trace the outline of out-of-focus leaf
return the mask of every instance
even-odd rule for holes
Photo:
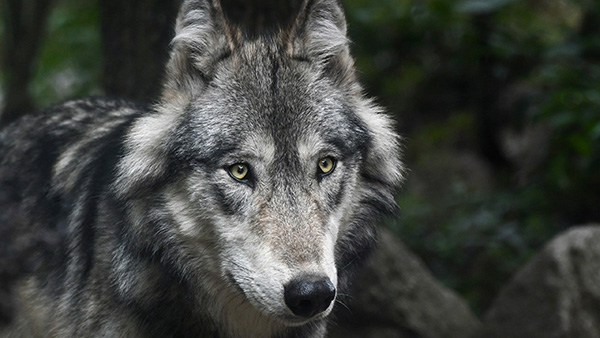
[[[460,2],[456,5],[456,9],[461,12],[470,13],[480,14],[487,13],[495,11],[504,6],[517,0],[465,0]]]
[[[64,99],[96,94],[99,92],[99,75],[102,54],[100,44],[99,10],[96,1],[90,0],[80,0],[76,1],[60,1],[56,3],[50,15],[45,40],[40,49],[39,61],[31,87],[35,98],[39,105],[43,107]]]

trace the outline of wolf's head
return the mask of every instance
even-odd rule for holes
[[[331,310],[340,288],[346,284],[349,271],[362,261],[374,241],[374,224],[381,214],[394,210],[393,191],[401,179],[398,141],[390,120],[363,94],[355,78],[343,12],[337,0],[305,0],[292,21],[255,34],[232,22],[219,3],[206,0],[189,0],[184,2],[178,18],[163,98],[156,113],[140,119],[134,126],[127,141],[128,152],[120,164],[120,175],[116,187],[120,195],[131,201],[132,231],[140,232],[147,240],[146,245],[163,255],[162,261],[169,265],[219,311],[215,316],[228,312],[243,316],[246,311],[283,325],[294,326],[325,317]]]

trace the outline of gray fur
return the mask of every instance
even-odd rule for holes
[[[186,0],[179,15],[163,95],[156,106],[148,108],[121,101],[91,99],[68,102],[11,126],[0,134],[1,188],[14,190],[15,200],[0,203],[25,218],[27,229],[49,229],[61,235],[55,254],[44,258],[41,268],[18,284],[18,317],[4,335],[10,337],[40,336],[181,337],[323,337],[330,308],[310,319],[296,318],[283,301],[283,286],[301,275],[326,275],[337,288],[338,299],[345,294],[353,271],[364,260],[375,241],[375,224],[380,216],[395,210],[393,192],[402,178],[398,139],[390,119],[364,95],[356,80],[348,46],[343,11],[336,0],[307,0],[291,25],[248,39],[243,27],[229,24],[219,4],[208,0]],[[239,183],[226,170],[237,162],[250,166],[250,178]],[[329,156],[338,161],[334,171],[326,177],[318,173],[318,159]]]

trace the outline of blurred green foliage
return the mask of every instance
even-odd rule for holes
[[[407,166],[411,169],[406,187],[399,197],[400,217],[387,223],[424,260],[438,278],[464,295],[478,312],[483,312],[517,268],[557,232],[579,222],[600,221],[600,9],[594,0],[388,0],[384,1],[344,0],[359,74],[368,93],[375,96],[396,118],[405,139]],[[37,103],[42,106],[67,98],[98,93],[101,56],[98,6],[95,0],[58,1],[50,18],[37,72],[32,87]],[[479,151],[483,118],[491,118],[495,138],[502,138],[507,130],[518,136],[531,129],[543,131],[538,148],[530,146],[523,159],[538,159],[527,165],[511,159],[506,149],[507,164],[500,166],[490,163]]]
[[[581,34],[572,37],[548,50],[544,56],[547,62],[540,67],[533,80],[536,85],[548,87],[547,94],[539,98],[539,109],[535,111],[534,118],[538,121],[547,123],[553,130],[552,141],[550,148],[551,155],[546,159],[545,169],[540,182],[555,196],[560,196],[561,208],[568,218],[575,218],[579,215],[590,213],[597,217],[600,194],[600,62],[600,21],[598,27],[594,27],[590,30],[583,28]],[[595,10],[595,20],[600,20],[600,12],[597,6],[591,10]]]
[[[594,1],[542,0],[465,0],[461,1],[427,0],[422,1],[394,0],[383,2],[348,0],[346,4],[357,63],[368,92],[378,95],[382,103],[396,114],[400,129],[406,138],[406,159],[411,170],[406,188],[399,198],[400,218],[387,224],[413,249],[418,253],[438,277],[464,295],[478,312],[484,312],[499,290],[521,265],[557,232],[577,223],[600,220],[600,43],[600,23],[599,6]],[[498,139],[508,130],[518,134],[536,128],[544,131],[539,149],[531,148],[524,158],[540,158],[528,167],[516,161],[504,167],[491,167],[488,174],[475,183],[479,171],[486,172],[486,166],[473,166],[462,157],[465,153],[480,156],[477,152],[479,122],[485,113],[494,121]]]
[[[99,94],[100,90],[99,83],[102,58],[98,3],[94,0],[73,0],[69,1],[57,1],[51,12],[47,25],[46,36],[40,50],[39,62],[31,86],[32,93],[38,106],[43,107],[68,98]]]

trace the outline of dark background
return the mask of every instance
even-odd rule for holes
[[[401,210],[398,218],[387,220],[385,225],[418,254],[443,283],[459,292],[479,314],[484,313],[502,285],[535,252],[555,234],[571,226],[600,219],[600,6],[597,1],[553,0],[390,0],[386,1],[344,0],[353,50],[366,92],[375,97],[396,118],[398,131],[403,135],[409,179],[397,197]],[[0,124],[5,125],[19,116],[68,98],[107,94],[149,101],[156,99],[178,2],[159,0],[1,0],[0,49],[2,60],[0,71]]]

